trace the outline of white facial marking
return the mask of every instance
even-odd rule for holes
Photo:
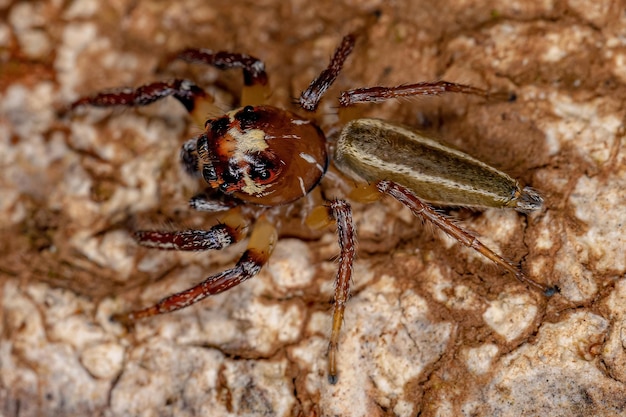
[[[316,162],[315,158],[311,155],[303,152],[302,151],[299,155],[302,159],[309,163],[313,164],[317,163]]]
[[[251,129],[245,132],[241,132],[238,128],[232,127],[234,128],[229,129],[228,134],[236,140],[236,144],[235,157],[243,158],[245,154],[257,153],[263,151],[269,147],[265,139],[265,133],[259,129]]]
[[[290,135],[286,135],[274,136],[266,135],[265,139],[301,139],[301,136],[294,134],[288,134]]]
[[[312,155],[302,152],[299,155],[302,159],[311,164],[314,164],[319,171],[323,173],[324,173],[324,169],[315,159]]]
[[[243,174],[242,178],[245,184],[241,189],[241,191],[249,195],[259,197],[269,194],[275,191],[275,189],[269,192],[265,190],[271,186],[271,184],[258,184],[252,180],[248,174]]]
[[[264,131],[260,129],[249,129],[243,133],[238,127],[233,127],[228,130],[227,134],[231,136],[236,142],[233,158],[238,161],[250,160],[250,155],[264,151],[269,147],[266,140],[266,135]],[[266,191],[272,184],[258,184],[250,177],[248,173],[243,173],[242,178],[244,185],[240,190],[244,193],[252,196],[259,197],[269,194],[274,191]],[[228,113],[230,123],[233,124],[235,114],[240,110],[235,110]]]
[[[304,196],[308,193],[307,192],[304,186],[304,182],[302,178],[303,177],[298,177],[298,178],[302,192],[303,196]]]
[[[250,129],[243,133],[238,127],[233,127],[228,130],[227,134],[231,136],[236,141],[236,145],[234,157],[238,159],[243,159],[247,153],[248,154],[264,151],[269,146],[266,141],[266,136],[264,131],[260,129]],[[235,110],[228,113],[230,124],[233,124],[235,117],[234,117],[238,110]]]

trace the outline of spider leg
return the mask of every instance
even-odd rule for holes
[[[355,233],[352,218],[352,213],[350,205],[345,200],[335,200],[330,203],[329,208],[331,216],[336,220],[338,237],[340,249],[339,267],[336,275],[335,284],[334,309],[331,334],[328,349],[328,377],[329,383],[334,384],[338,381],[337,360],[338,342],[343,320],[346,303],[349,297],[349,292],[353,268],[353,264],[356,244],[355,239]]]
[[[220,273],[210,276],[200,283],[191,288],[166,297],[153,306],[144,309],[122,314],[115,315],[113,319],[125,324],[141,319],[178,310],[194,304],[211,295],[223,292],[236,286],[257,274],[269,258],[274,247],[277,237],[276,229],[265,217],[261,217],[256,223],[251,235],[247,248],[234,267]]]
[[[306,90],[302,92],[299,101],[300,107],[307,111],[315,111],[323,95],[336,79],[342,68],[345,61],[352,51],[355,45],[356,37],[353,33],[345,36],[340,44],[337,48],[327,68],[322,71],[319,76],[312,81]]]
[[[391,87],[383,87],[379,86],[349,90],[341,93],[339,101],[341,107],[346,107],[357,103],[376,102],[381,102],[390,99],[395,98],[415,96],[424,96],[441,95],[450,92],[474,95],[499,100],[515,100],[515,95],[509,93],[497,92],[490,92],[486,90],[467,85],[443,81],[437,81],[435,82],[422,82]]]
[[[190,230],[167,232],[169,231],[139,231],[135,232],[135,238],[142,246],[164,250],[198,251],[211,250],[220,250],[242,239],[245,235],[248,227],[247,223],[240,215],[237,210],[233,210],[224,217],[221,222],[212,227],[208,230]]]
[[[217,212],[229,210],[235,207],[239,203],[232,199],[228,199],[228,196],[222,194],[214,193],[210,196],[203,192],[195,195],[189,201],[190,207],[197,211],[210,212]],[[212,192],[212,189],[208,190]]]
[[[499,266],[513,274],[518,280],[540,290],[547,296],[553,295],[557,290],[555,287],[550,287],[535,281],[526,276],[516,265],[498,255],[482,243],[470,233],[456,224],[445,216],[439,213],[432,207],[420,199],[408,189],[396,183],[389,181],[381,181],[377,183],[377,187],[380,192],[391,196],[406,206],[417,216],[424,220],[428,221],[462,244],[475,250],[492,261]]]
[[[268,96],[268,77],[265,70],[265,64],[258,58],[244,54],[221,51],[216,52],[206,49],[187,49],[177,54],[175,58],[191,63],[196,63],[210,65],[222,70],[236,68],[243,68],[244,86],[241,99],[241,106],[263,104]]]
[[[124,106],[131,107],[148,105],[171,95],[182,103],[197,124],[203,126],[206,119],[206,114],[221,114],[220,110],[213,104],[214,98],[200,87],[191,81],[182,79],[150,83],[136,88],[125,88],[115,89],[80,98],[69,105],[69,110],[72,111],[79,107],[87,105],[102,107]]]

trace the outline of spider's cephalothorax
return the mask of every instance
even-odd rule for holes
[[[270,207],[291,203],[307,195],[320,181],[326,171],[329,158],[325,136],[313,122],[288,111],[264,105],[268,80],[263,62],[248,55],[190,48],[177,56],[189,62],[209,64],[221,69],[242,68],[244,73],[244,89],[240,108],[205,122],[205,114],[221,114],[210,95],[191,81],[178,79],[167,82],[157,82],[132,90],[120,90],[79,99],[70,108],[81,106],[145,105],[170,95],[182,103],[195,121],[205,125],[205,132],[184,144],[181,153],[182,164],[190,174],[202,177],[214,192],[193,197],[189,204],[196,210],[216,212],[226,211],[220,222],[207,230],[163,231],[139,231],[135,234],[140,244],[161,249],[192,251],[223,248],[245,237],[248,224],[254,222],[247,248],[234,267],[209,277],[192,288],[164,298],[154,306],[115,316],[119,321],[127,322],[184,308],[210,295],[225,291],[256,275],[269,258],[278,235],[277,227],[263,211],[254,219],[242,216],[238,206],[245,204]],[[476,237],[437,211],[429,204],[511,208],[524,212],[540,209],[542,202],[540,195],[529,187],[522,188],[509,176],[467,155],[437,142],[412,129],[373,119],[357,119],[347,123],[338,136],[333,157],[334,164],[344,173],[360,181],[375,185],[375,189],[398,200],[420,218],[431,223],[463,244],[474,249],[523,282],[549,295],[559,289],[527,278],[516,265],[506,260],[481,243]],[[327,212],[336,222],[340,248],[339,266],[336,278],[332,327],[328,352],[328,379],[334,384],[338,377],[336,360],[341,326],[350,286],[355,249],[355,234],[350,205],[344,200],[332,200],[326,206]],[[376,102],[398,97],[440,94],[454,92],[488,97],[499,96],[471,86],[441,81],[406,84],[396,87],[369,87],[342,92],[338,103],[343,107],[363,102]],[[301,110],[314,111],[328,88],[333,83],[354,46],[356,36],[348,35],[341,42],[329,64],[301,95],[299,103]],[[319,212],[313,209],[308,217],[318,216]],[[310,224],[327,225],[325,221]]]
[[[328,164],[325,137],[319,128],[308,120],[288,111],[269,106],[252,106],[248,105],[206,122],[206,131],[183,149],[182,161],[188,161],[187,170],[191,172],[198,171],[210,187],[243,201],[259,205],[272,206],[289,203],[304,196],[317,185],[324,174]]]

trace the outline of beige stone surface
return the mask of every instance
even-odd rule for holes
[[[611,416],[626,415],[626,153],[623,139],[626,91],[626,14],[623,2],[458,0],[385,2],[376,0],[207,2],[192,0],[169,2],[138,0],[0,1],[0,416],[235,416],[457,416],[580,415]],[[215,218],[188,210],[187,201],[201,187],[178,167],[178,148],[198,131],[179,104],[171,99],[140,109],[85,109],[62,118],[57,111],[77,97],[104,89],[178,77],[191,78],[211,91],[226,110],[236,103],[242,74],[177,63],[158,69],[167,55],[189,46],[250,53],[265,61],[272,86],[270,103],[295,110],[292,101],[323,68],[343,35],[362,28],[355,51],[315,117],[326,133],[337,132],[336,97],[342,89],[444,79],[517,94],[515,102],[492,102],[470,97],[415,98],[359,107],[359,113],[415,126],[507,172],[543,193],[545,209],[527,216],[511,211],[446,209],[497,252],[518,263],[534,280],[559,286],[562,292],[548,299],[488,263],[485,259],[437,232],[388,199],[370,205],[352,204],[360,242],[340,345],[338,385],[327,383],[326,358],[338,245],[332,229],[315,234],[294,226],[285,231],[268,266],[253,280],[182,311],[145,320],[128,330],[108,318],[113,314],[148,305],[234,263],[246,244],[211,253],[162,252],[138,247],[132,237],[133,229],[208,227]],[[290,224],[300,225],[297,209]]]

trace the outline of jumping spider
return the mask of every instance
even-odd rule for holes
[[[142,106],[172,95],[183,104],[194,120],[205,127],[205,132],[183,144],[180,156],[183,167],[190,174],[204,179],[213,195],[199,194],[190,200],[191,208],[208,212],[226,211],[220,222],[207,230],[163,231],[138,231],[135,235],[139,244],[159,249],[193,251],[223,248],[246,237],[247,226],[254,221],[247,248],[233,268],[207,278],[192,288],[166,297],[154,306],[115,316],[118,321],[128,322],[184,308],[210,295],[225,291],[256,275],[269,259],[278,236],[279,220],[276,210],[307,196],[320,182],[328,170],[330,158],[342,173],[362,184],[367,183],[376,194],[388,194],[406,206],[417,216],[430,222],[463,244],[474,249],[525,283],[550,296],[557,289],[535,281],[525,276],[518,267],[489,249],[471,234],[434,209],[431,205],[452,206],[513,208],[521,212],[530,212],[541,208],[542,198],[531,188],[522,188],[509,176],[463,153],[448,147],[409,128],[374,119],[354,119],[345,124],[335,143],[330,144],[321,129],[308,119],[286,110],[263,104],[268,91],[268,80],[263,61],[243,54],[189,48],[175,57],[188,62],[212,65],[220,69],[242,68],[244,77],[241,107],[222,115],[209,94],[190,81],[181,79],[151,83],[135,89],[116,90],[82,98],[70,105],[71,110],[83,105],[102,106]],[[338,198],[308,213],[307,220],[325,227],[335,219],[340,247],[339,267],[336,277],[332,328],[328,350],[328,380],[334,384],[338,377],[336,362],[339,336],[349,292],[355,249],[355,235],[350,204]],[[439,81],[388,87],[361,88],[342,92],[339,101],[340,109],[362,102],[379,102],[393,98],[424,95],[436,95],[452,92],[488,97],[492,95],[485,90],[461,84]],[[337,48],[329,64],[300,96],[299,105],[304,111],[315,111],[323,95],[339,74],[355,43],[355,35],[347,35]],[[206,114],[218,116],[206,120]],[[320,222],[320,209],[324,214]]]

